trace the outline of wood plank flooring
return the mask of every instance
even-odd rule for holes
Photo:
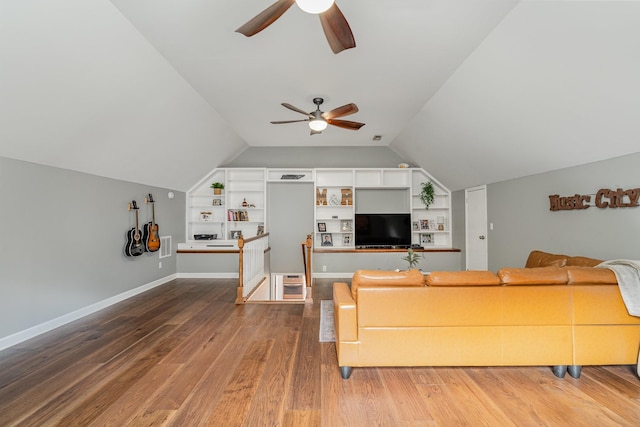
[[[230,280],[179,279],[97,313],[0,352],[0,426],[357,426],[640,426],[640,381],[631,366],[585,367],[580,379],[554,377],[549,367],[495,368],[355,368],[350,380],[343,380],[337,367],[334,343],[318,343],[320,299],[331,299],[331,280],[317,281],[314,304],[261,304],[235,305],[235,282]]]

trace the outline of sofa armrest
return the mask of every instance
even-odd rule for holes
[[[336,342],[357,341],[358,337],[357,328],[357,311],[356,304],[351,294],[348,284],[341,282],[336,282],[333,286],[334,319],[336,339]]]

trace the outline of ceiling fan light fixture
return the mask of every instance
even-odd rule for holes
[[[309,121],[309,126],[311,130],[315,131],[320,132],[326,129],[328,124],[327,123],[324,119],[320,118],[315,118]]]
[[[334,4],[334,0],[296,0],[296,4],[297,4],[299,8],[308,13],[313,14],[319,14],[324,12],[330,8]]]

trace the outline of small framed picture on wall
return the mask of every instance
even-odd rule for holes
[[[317,226],[318,228],[318,232],[326,232],[326,223],[322,222],[318,222]]]

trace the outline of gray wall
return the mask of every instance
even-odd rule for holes
[[[314,213],[315,189],[312,183],[286,183],[277,182],[269,183],[267,188],[268,192],[267,208],[269,237],[271,268],[272,273],[304,273],[304,260],[302,256],[302,250],[301,243],[306,241],[306,235],[314,233],[313,217]]]
[[[301,168],[345,167],[352,168],[363,167],[394,167],[406,161],[387,147],[255,147],[250,147],[233,160],[220,167],[257,167],[278,168],[282,167]]]
[[[640,260],[640,207],[631,208],[603,209],[592,207],[584,210],[562,211],[549,211],[549,195],[571,196],[577,194],[593,194],[601,188],[625,189],[640,188],[640,153],[527,177],[487,185],[488,222],[494,224],[494,230],[489,232],[489,269],[494,271],[503,266],[523,267],[530,250],[536,249],[571,255],[580,255],[604,259],[626,258]]]
[[[451,192],[451,210],[452,220],[451,224],[452,230],[452,247],[460,249],[460,265],[455,269],[462,270],[466,269],[466,247],[465,236],[466,232],[465,215],[465,190]]]
[[[0,319],[0,339],[62,316],[176,273],[176,255],[162,259],[163,267],[159,268],[158,253],[146,253],[136,258],[126,258],[123,253],[127,230],[133,225],[132,215],[127,209],[127,203],[133,199],[138,201],[141,225],[151,217],[150,205],[144,205],[144,195],[152,193],[156,202],[156,218],[161,236],[172,235],[174,251],[177,243],[184,240],[185,208],[185,194],[176,190],[174,200],[168,200],[168,190],[9,159],[0,157]]]
[[[408,189],[361,189],[356,189],[355,196],[355,213],[410,213],[410,193]]]

